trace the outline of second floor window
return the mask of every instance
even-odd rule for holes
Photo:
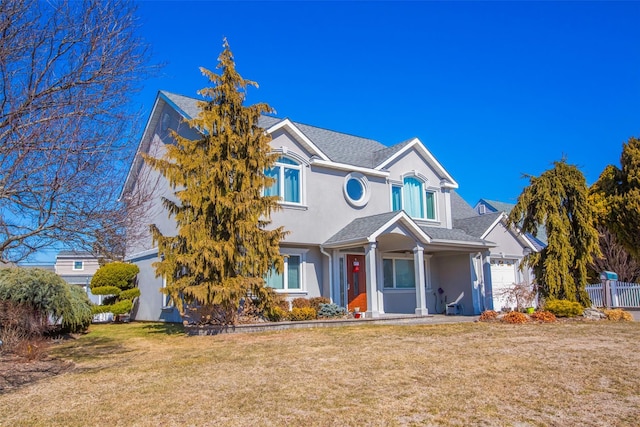
[[[413,218],[433,220],[437,220],[436,211],[436,195],[434,191],[425,190],[423,182],[413,177],[406,177],[403,181],[403,185],[393,185],[391,195],[393,211],[404,209],[407,214]]]
[[[301,203],[301,168],[300,164],[286,157],[280,157],[274,167],[265,171],[266,176],[276,180],[270,187],[265,188],[264,196],[279,196],[282,201],[293,203]]]

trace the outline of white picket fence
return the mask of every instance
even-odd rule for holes
[[[640,308],[640,283],[631,283],[616,281],[610,281],[611,301],[612,307],[636,308]],[[593,305],[597,307],[605,307],[605,301],[603,287],[602,283],[587,285],[586,289]]]

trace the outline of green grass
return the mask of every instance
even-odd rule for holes
[[[117,325],[93,325],[89,334],[54,347],[54,356],[75,361],[76,369],[0,396],[0,425],[135,425],[150,426],[165,425],[354,426],[421,425],[544,426],[548,425],[619,426],[633,425],[640,417],[640,355],[638,351],[639,323],[602,322],[514,325],[475,323],[440,325],[398,326],[365,325],[356,327],[282,331],[269,333],[186,337],[179,326],[145,323]]]

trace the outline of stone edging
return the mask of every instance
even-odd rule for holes
[[[269,322],[254,324],[241,324],[224,328],[213,325],[185,325],[184,329],[187,334],[192,336],[207,335],[277,331],[292,329],[317,328],[329,327],[352,326],[360,326],[370,324],[377,324],[381,325],[390,324],[418,324],[433,323],[433,316],[428,315],[426,316],[408,316],[350,319],[329,319],[323,320],[301,321]]]

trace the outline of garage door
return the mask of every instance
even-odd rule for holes
[[[509,307],[506,296],[504,295],[505,291],[512,287],[515,282],[516,284],[516,261],[512,260],[498,259],[500,260],[491,259],[491,274],[493,294],[493,298],[494,310],[498,311]]]

